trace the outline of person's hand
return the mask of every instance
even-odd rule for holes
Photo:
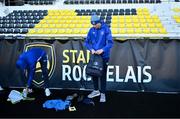
[[[93,49],[91,51],[92,54],[95,54],[96,51]]]
[[[94,53],[99,55],[103,53],[104,52],[103,49],[100,49],[96,51],[96,52]]]

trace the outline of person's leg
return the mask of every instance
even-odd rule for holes
[[[94,90],[98,90],[99,89],[98,86],[98,77],[92,77],[94,88]]]
[[[92,77],[94,88],[94,89],[88,96],[88,98],[93,98],[100,95],[100,93],[98,89],[98,77]]]
[[[45,54],[40,61],[42,72],[44,82],[45,94],[46,96],[50,96],[51,93],[49,89],[48,90],[49,86],[49,80],[48,75],[47,62],[47,57]]]
[[[101,94],[100,98],[100,102],[106,102],[106,98],[105,94],[106,90],[106,78],[107,72],[107,68],[108,64],[107,66],[108,61],[104,60],[103,62],[103,66],[104,70],[103,68],[103,74],[101,78],[100,79],[101,91],[100,89]]]
[[[44,55],[40,61],[42,73],[44,82],[44,88],[48,88],[49,86],[48,72],[47,65],[47,57],[45,54],[45,57]]]
[[[103,93],[107,92],[106,91],[106,82],[107,68],[107,64],[108,62],[107,61],[103,61],[103,74],[101,78],[100,79],[100,84],[101,88],[100,92]]]

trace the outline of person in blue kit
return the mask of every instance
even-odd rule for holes
[[[113,44],[112,36],[110,28],[100,19],[97,15],[93,13],[93,14],[91,17],[91,23],[93,26],[89,31],[88,33],[84,44],[87,49],[92,53],[90,54],[97,54],[102,56],[103,60],[103,65],[104,69],[102,77],[100,77],[100,82],[101,90],[99,91],[98,83],[98,79],[99,77],[92,77],[93,82],[94,86],[94,90],[88,95],[88,98],[93,98],[97,96],[100,96],[100,102],[106,102],[106,98],[105,94],[106,90],[106,81],[107,67],[110,56],[110,49],[112,48]]]
[[[40,62],[42,73],[44,81],[45,94],[46,96],[50,96],[51,93],[49,89],[48,88],[48,77],[47,60],[47,55],[45,51],[43,49],[39,48],[33,48],[27,51],[28,52],[23,52],[19,57],[19,58],[16,63],[17,68],[20,69],[21,73],[23,77],[23,78],[27,78],[28,78],[27,87],[23,90],[23,94],[25,98],[29,92],[30,93],[32,92],[32,88],[31,83],[34,78],[36,67],[37,62]],[[27,72],[27,77],[26,76],[26,70]]]

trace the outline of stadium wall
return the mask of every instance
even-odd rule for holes
[[[114,46],[111,51],[111,56],[110,58],[107,76],[107,86],[108,90],[134,91],[157,92],[180,92],[180,61],[180,41],[175,39],[171,40],[155,39],[130,39],[125,41],[115,40],[114,42]],[[93,84],[90,77],[85,76],[85,68],[89,58],[90,54],[85,48],[83,44],[85,39],[81,39],[55,40],[30,39],[20,40],[12,39],[10,40],[0,40],[0,84],[5,87],[24,87],[26,82],[21,76],[20,78],[20,73],[15,64],[18,57],[22,52],[34,47],[40,47],[47,51],[48,57],[48,65],[50,85],[51,88],[76,89],[83,89],[87,90],[92,89]],[[35,79],[33,82],[34,87],[41,88],[44,82],[41,77],[40,63],[36,64],[36,74]]]

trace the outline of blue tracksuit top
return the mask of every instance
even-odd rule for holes
[[[103,59],[107,59],[108,60],[110,56],[110,49],[112,48],[113,44],[112,36],[111,31],[107,25],[103,22],[101,22],[101,28],[97,29],[93,27],[91,28],[90,29],[88,33],[87,37],[84,44],[85,45],[87,49],[91,51],[93,48],[96,52],[96,50],[103,49],[103,51],[104,51],[102,55]]]
[[[41,60],[42,56],[46,55],[46,52],[43,50],[39,48],[33,48],[29,50],[28,51],[21,54],[17,62],[21,70],[27,69],[28,71],[28,86],[30,86],[31,82],[33,79],[36,67],[36,63],[40,60]],[[19,65],[18,62],[19,62],[20,62]],[[24,71],[22,72],[24,73]],[[24,75],[26,74],[22,74]]]

